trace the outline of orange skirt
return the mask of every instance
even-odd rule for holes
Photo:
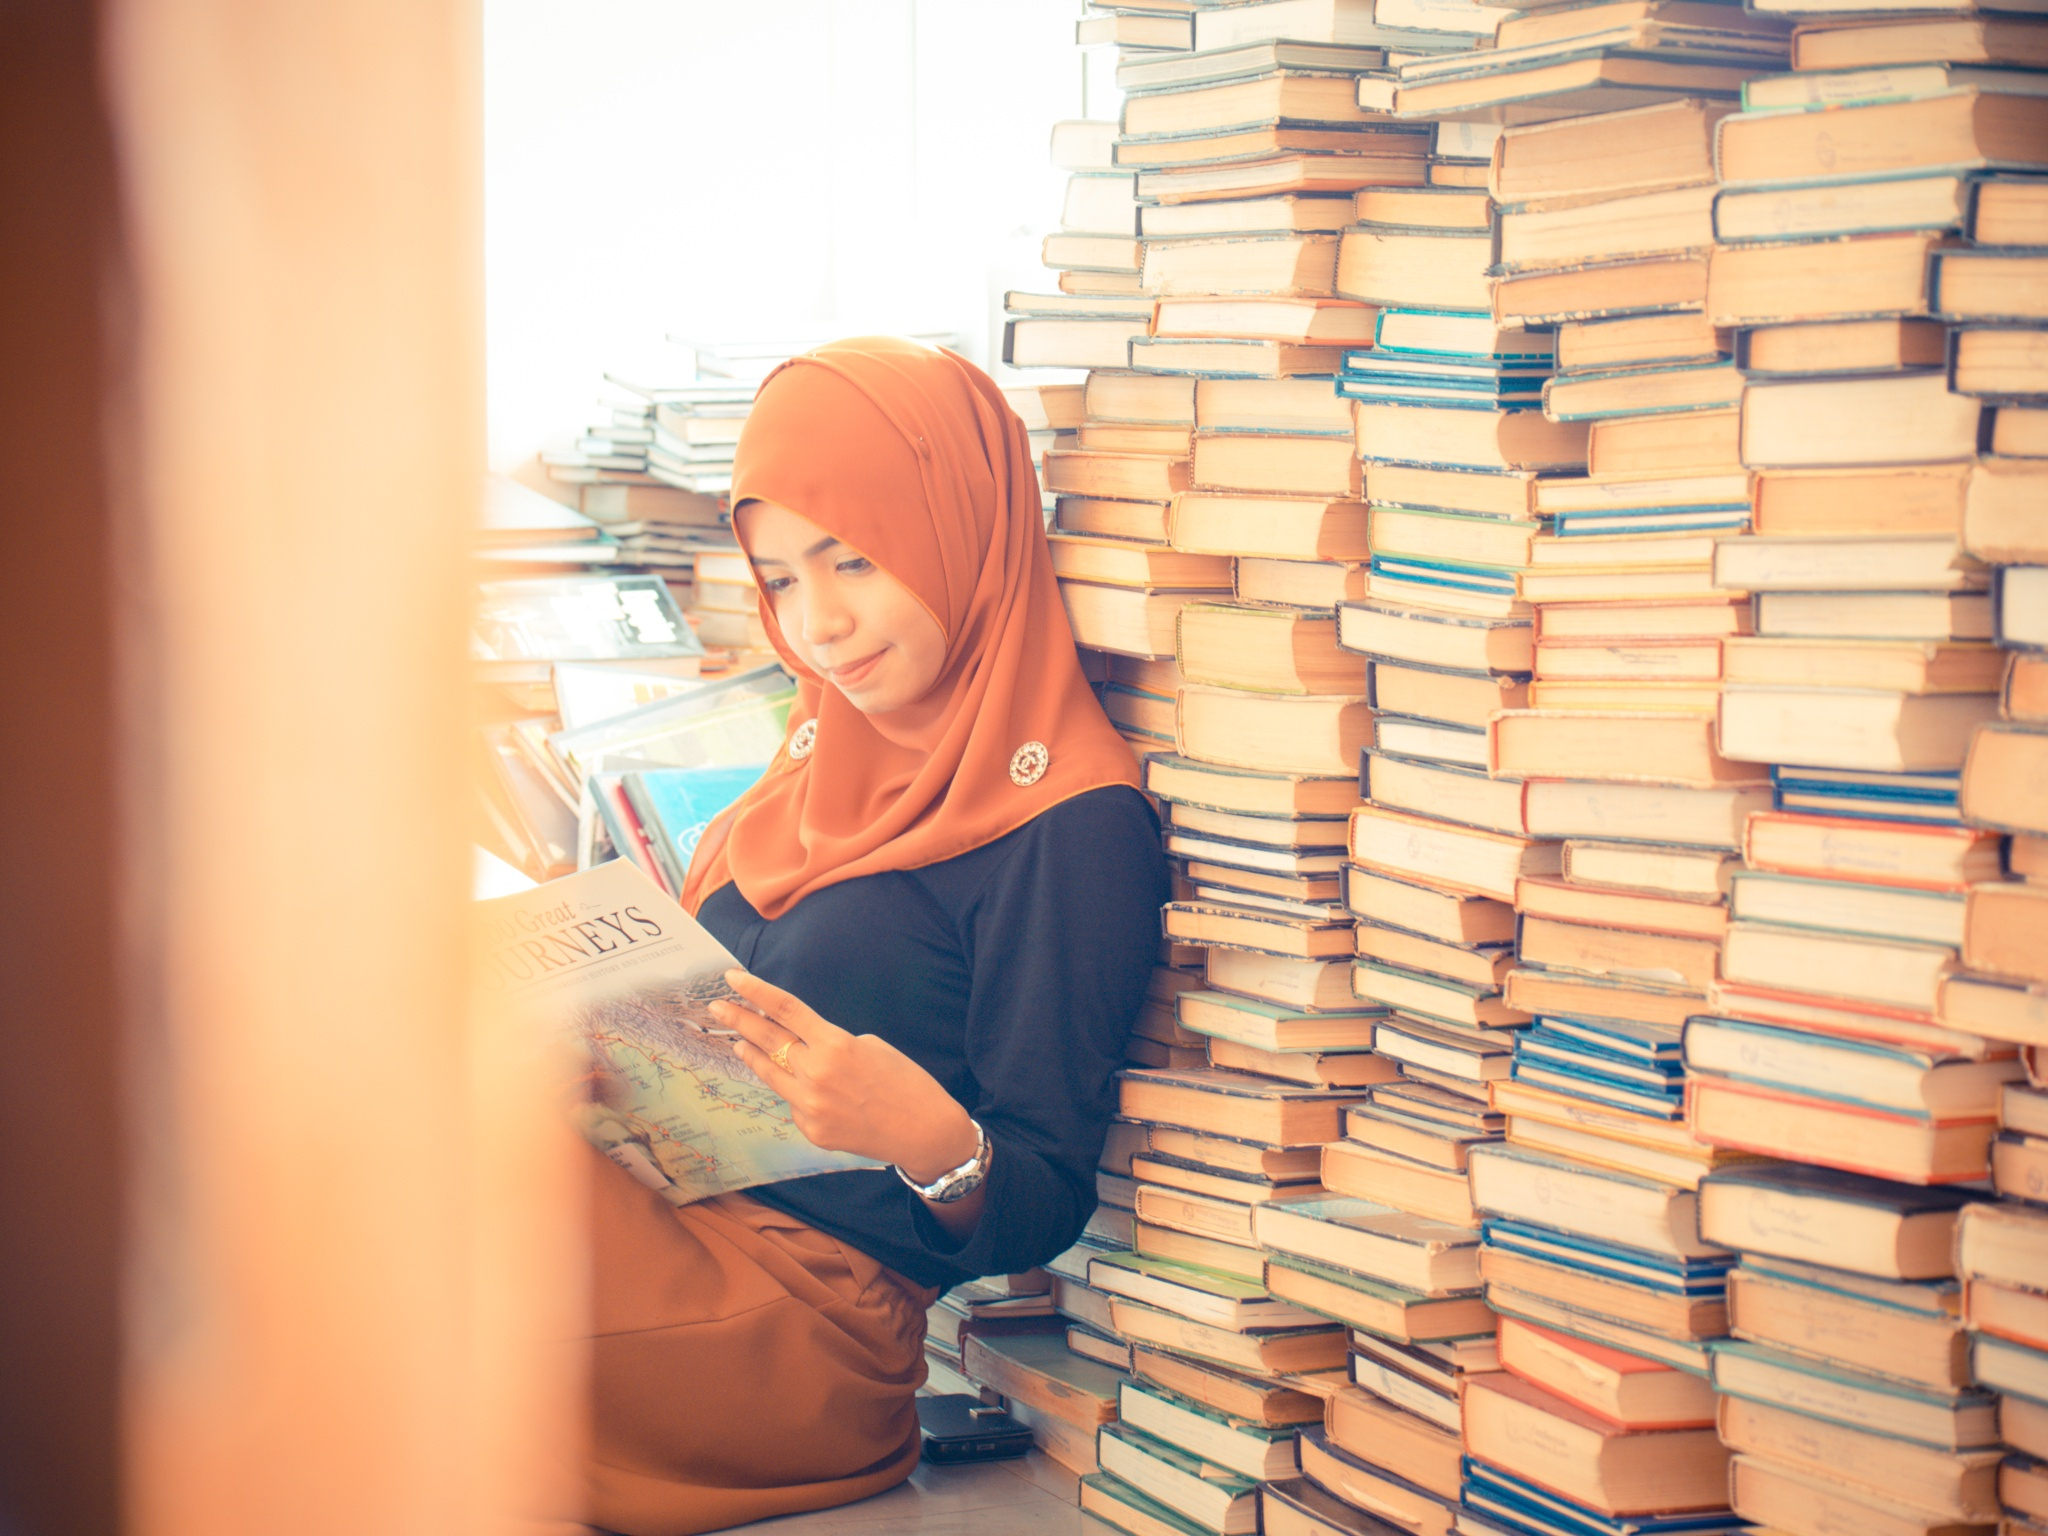
[[[836,1238],[737,1193],[678,1208],[647,1190],[593,1150],[593,1416],[587,1520],[624,1536],[689,1536],[769,1517],[841,1505],[881,1492],[907,1478],[918,1461],[920,1437],[913,1396],[924,1380],[925,1313],[937,1296]]]

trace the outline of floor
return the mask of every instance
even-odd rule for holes
[[[906,1483],[866,1501],[833,1509],[760,1522],[737,1529],[766,1536],[997,1536],[1120,1536],[1110,1527],[1081,1512],[1076,1503],[1077,1478],[1036,1450],[1020,1460],[955,1466],[921,1464]]]

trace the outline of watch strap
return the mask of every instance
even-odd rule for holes
[[[985,1131],[979,1122],[970,1118],[976,1134],[976,1150],[970,1158],[958,1166],[942,1174],[929,1184],[920,1184],[899,1167],[893,1167],[901,1180],[921,1198],[934,1203],[945,1204],[964,1198],[983,1184],[992,1158],[992,1146]]]

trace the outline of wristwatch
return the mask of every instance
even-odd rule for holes
[[[894,1169],[906,1185],[921,1198],[936,1204],[952,1203],[965,1198],[985,1182],[992,1157],[992,1145],[979,1122],[969,1119],[975,1130],[977,1140],[975,1152],[967,1161],[941,1175],[930,1184],[919,1184],[899,1167]]]

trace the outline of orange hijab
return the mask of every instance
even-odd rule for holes
[[[1082,674],[1054,577],[1025,428],[987,375],[955,354],[892,338],[866,337],[826,345],[783,364],[763,384],[734,456],[733,506],[753,497],[781,503],[856,549],[905,585],[939,622],[947,641],[946,665],[925,698],[882,716],[868,717],[797,658],[763,594],[759,612],[775,648],[799,680],[789,741],[815,720],[814,747],[796,758],[787,740],[759,784],[705,833],[684,886],[683,904],[694,913],[708,895],[731,880],[762,916],[775,919],[817,889],[860,876],[933,864],[990,843],[1060,802],[1097,787],[1140,782],[1133,754],[1107,720]]]

